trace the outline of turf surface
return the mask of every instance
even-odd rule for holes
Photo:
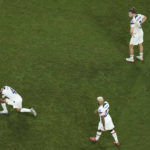
[[[150,55],[149,51],[150,47],[150,33],[149,20],[143,25],[145,33],[145,61],[141,63],[137,61],[134,64],[126,63],[125,58],[128,54],[129,26],[128,9],[135,5],[139,13],[145,14],[149,19],[150,9],[150,0],[123,1],[117,0],[68,0],[0,0],[0,53],[1,61],[0,65],[1,73],[0,71],[1,86],[6,85],[10,85],[24,97],[24,107],[34,107],[38,113],[38,117],[34,119],[31,115],[25,114],[18,114],[9,106],[9,115],[5,116],[0,116],[0,148],[4,150],[103,150],[148,150],[150,146],[150,131],[149,133],[150,120],[149,116],[150,110],[150,105],[149,101],[150,93]],[[93,145],[89,140],[89,136],[95,136],[99,119],[93,112],[97,106],[95,98],[102,94],[110,104],[110,112],[116,127],[121,144],[121,148],[116,148],[113,144],[112,136],[108,133],[104,133],[101,138],[99,143]]]

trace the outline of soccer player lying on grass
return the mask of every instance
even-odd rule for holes
[[[37,115],[36,111],[32,108],[30,109],[26,108],[22,108],[22,97],[12,88],[8,86],[4,86],[4,87],[0,89],[0,92],[2,96],[1,103],[3,110],[4,111],[0,111],[0,114],[8,114],[8,110],[7,109],[6,104],[11,105],[12,105],[14,109],[15,109],[19,112],[26,112],[31,113],[35,116],[37,116]]]
[[[143,40],[144,32],[143,34],[142,24],[146,21],[147,17],[141,14],[136,14],[136,12],[135,8],[133,8],[129,10],[129,17],[132,18],[130,25],[130,31],[131,37],[129,46],[130,52],[130,58],[126,58],[126,61],[130,62],[134,62],[134,45],[139,45],[139,47],[140,55],[136,57],[138,58],[136,59],[140,59],[138,60],[143,61]]]
[[[118,140],[117,135],[114,129],[114,125],[110,115],[109,114],[109,103],[105,101],[104,101],[103,97],[97,97],[97,99],[99,107],[96,111],[95,109],[95,113],[98,113],[100,118],[100,121],[98,126],[98,130],[96,136],[97,137],[90,137],[90,140],[94,142],[98,142],[99,139],[102,133],[102,131],[110,131],[110,132],[112,135],[115,141],[114,143],[116,146],[120,146],[120,144]]]

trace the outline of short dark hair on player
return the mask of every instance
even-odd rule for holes
[[[128,11],[134,14],[136,14],[136,10],[134,6],[133,8],[132,8]]]

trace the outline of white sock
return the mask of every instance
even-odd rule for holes
[[[102,132],[97,131],[96,136],[96,140],[99,140],[100,136],[101,136]]]
[[[112,132],[111,130],[111,133],[116,143],[118,143],[118,140],[117,135],[114,129]]]
[[[1,103],[1,105],[4,111],[8,111],[5,103]]]
[[[143,53],[140,53],[140,57],[143,57]]]
[[[31,109],[25,108],[23,108],[19,111],[22,112],[31,112]]]
[[[134,55],[130,55],[130,58],[133,59],[134,59]]]

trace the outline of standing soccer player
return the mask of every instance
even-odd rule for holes
[[[3,109],[4,110],[0,111],[0,114],[8,114],[8,110],[7,109],[6,104],[11,105],[12,105],[14,109],[15,109],[19,112],[22,112],[31,113],[35,116],[37,116],[37,115],[36,111],[32,108],[31,109],[27,108],[22,108],[22,97],[12,88],[8,86],[4,86],[4,87],[0,89],[0,92],[2,96],[1,102],[0,100]]]
[[[134,62],[134,47],[135,45],[139,45],[139,51],[140,53],[138,57],[137,55],[137,59],[139,59],[141,61],[145,60],[143,58],[143,40],[144,32],[143,34],[142,24],[146,21],[147,17],[141,14],[136,14],[136,12],[135,8],[133,8],[129,10],[129,17],[132,18],[130,25],[130,31],[131,37],[129,46],[130,52],[130,58],[126,58],[126,61],[130,62]]]
[[[96,136],[97,137],[90,137],[90,140],[94,142],[98,142],[99,139],[102,133],[102,131],[110,131],[110,132],[112,135],[115,141],[114,143],[116,146],[120,146],[120,144],[118,140],[117,135],[114,129],[114,125],[110,115],[109,114],[109,103],[105,101],[104,101],[103,97],[97,97],[97,99],[99,107],[96,111],[95,109],[95,113],[98,113],[100,118],[100,121],[98,126],[98,130]]]

